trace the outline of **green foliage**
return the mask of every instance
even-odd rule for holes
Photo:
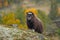
[[[60,35],[60,28],[57,30],[57,34]]]
[[[0,24],[2,24],[2,17],[0,15]]]
[[[10,3],[20,3],[24,0],[6,0]]]
[[[49,25],[47,24],[51,24],[51,19],[46,15],[44,11],[42,11],[38,10],[38,16],[43,22],[44,26],[46,26],[46,24]]]
[[[56,0],[51,0],[51,8],[49,16],[52,20],[56,19],[56,16],[58,12],[57,5],[57,4]]]
[[[0,24],[2,24],[2,14],[1,13],[3,12],[0,12]]]
[[[48,16],[49,15],[45,15],[47,14],[43,11],[39,11],[38,9],[38,16],[40,19],[41,20],[42,20],[44,31],[44,35],[47,31],[47,35],[48,34],[54,31],[55,33],[55,30],[54,30],[56,27],[55,23],[54,25],[52,21]]]
[[[32,0],[35,1],[37,3],[38,3],[43,0]]]
[[[16,12],[15,15],[16,13],[16,18],[20,19],[22,24],[26,23],[25,22],[25,20],[24,9],[22,8],[17,8]]]
[[[59,2],[60,4],[60,0],[56,0],[58,4]]]

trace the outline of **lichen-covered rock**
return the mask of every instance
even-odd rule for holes
[[[24,30],[26,31],[15,28],[8,28],[1,26],[0,27],[0,40],[47,40],[46,37],[45,37],[41,34],[36,33],[36,32],[29,30],[28,31]]]

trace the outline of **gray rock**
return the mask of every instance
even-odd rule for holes
[[[0,27],[0,40],[43,40],[47,39],[43,36],[45,35],[40,34],[30,30],[26,31],[15,28],[8,28],[1,26]]]

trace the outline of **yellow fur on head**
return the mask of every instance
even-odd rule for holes
[[[25,11],[25,15],[29,12],[31,12],[35,15],[37,15],[38,12],[37,9],[33,8],[27,8]]]

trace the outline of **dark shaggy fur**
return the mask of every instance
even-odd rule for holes
[[[27,19],[27,25],[29,29],[34,29],[36,32],[41,33],[43,32],[43,27],[41,21],[40,21],[35,17],[35,15],[32,17],[32,19],[29,20]],[[27,18],[27,17],[26,17]]]

